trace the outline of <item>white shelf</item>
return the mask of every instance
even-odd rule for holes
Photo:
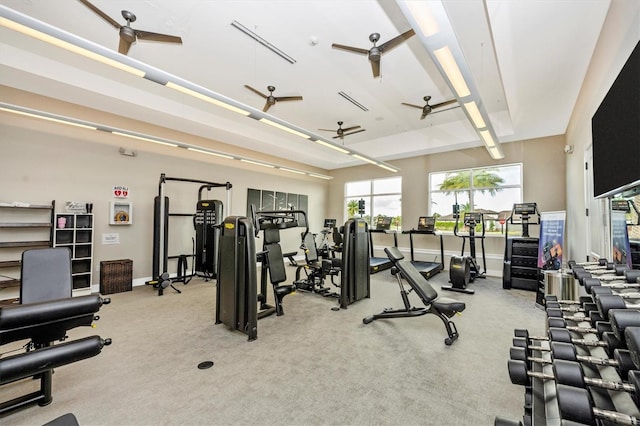
[[[53,247],[67,247],[71,250],[72,262],[72,271],[73,289],[74,295],[80,295],[86,290],[90,290],[92,284],[93,268],[93,245],[94,235],[93,231],[94,219],[93,214],[89,213],[56,213],[54,223]],[[58,222],[60,218],[64,218],[64,224]]]

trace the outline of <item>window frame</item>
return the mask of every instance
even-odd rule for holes
[[[365,214],[362,216],[367,222],[370,227],[374,228],[374,218],[381,214],[374,212],[374,199],[378,197],[384,197],[397,196],[400,203],[398,215],[392,217],[399,217],[400,219],[399,223],[395,226],[400,229],[402,222],[402,176],[397,176],[393,177],[387,177],[381,178],[365,179],[350,181],[344,183],[344,205],[343,216],[345,221],[349,219],[348,208],[349,201],[363,199],[365,200]],[[400,192],[381,192],[377,193],[374,191],[375,183],[385,180],[399,180]],[[347,189],[349,184],[363,183],[368,182],[368,191],[362,193],[347,195]]]

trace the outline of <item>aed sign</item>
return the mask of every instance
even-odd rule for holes
[[[113,187],[113,196],[116,198],[128,198],[129,192],[129,191],[128,187],[120,185]]]

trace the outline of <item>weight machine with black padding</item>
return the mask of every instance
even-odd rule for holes
[[[27,339],[31,340],[25,347],[28,351],[6,357],[0,358],[0,386],[31,377],[40,380],[40,389],[0,403],[0,417],[8,413],[35,403],[44,407],[52,402],[52,381],[54,368],[92,357],[100,353],[103,347],[111,343],[111,339],[103,339],[98,336],[87,337],[55,345],[53,341],[66,337],[67,331],[80,326],[92,326],[93,321],[100,318],[94,314],[111,300],[94,295],[8,306],[0,308],[0,345]]]
[[[292,259],[296,252],[283,253],[280,244],[280,230],[300,227],[300,222],[304,223],[304,229],[303,236],[309,234],[308,223],[305,210],[291,210],[256,211],[255,206],[251,205],[250,210],[256,238],[261,230],[263,234],[263,246],[262,251],[258,253],[258,260],[262,263],[260,278],[260,292],[258,296],[261,311],[266,311],[270,314],[274,312],[279,316],[284,314],[282,303],[283,298],[296,290],[296,284],[281,284],[287,279],[284,263],[284,257]],[[273,287],[274,300],[277,306],[273,307],[267,303],[267,273]],[[303,217],[302,221],[298,221],[298,215]]]
[[[344,226],[341,281],[340,294],[339,300],[341,308],[346,309],[348,305],[365,298],[370,298],[370,283],[369,236],[367,223],[364,219],[354,218],[347,221]]]
[[[220,239],[219,261],[217,272],[216,301],[216,324],[223,323],[232,329],[240,331],[248,335],[248,341],[257,339],[258,301],[255,236],[254,227],[252,221],[246,217],[236,216],[229,216],[223,221]],[[263,312],[260,316],[270,315],[275,312],[275,307],[269,306],[267,311]]]
[[[202,193],[204,189],[226,188],[226,205],[230,211],[232,183],[218,183],[195,179],[167,177],[163,172],[160,176],[158,196],[154,197],[154,221],[153,244],[152,279],[146,283],[157,289],[159,296],[163,295],[164,289],[169,286],[179,293],[182,292],[173,285],[174,282],[182,282],[186,284],[195,275],[201,276],[206,279],[214,278],[217,269],[219,228],[223,215],[223,203],[218,200],[202,200]],[[193,243],[193,253],[189,255],[168,255],[168,249],[169,217],[192,217],[195,230],[195,239]],[[166,195],[166,185],[169,181],[201,184],[198,193],[198,200],[196,206],[196,213],[170,213],[169,208],[169,199]],[[168,259],[178,259],[178,264],[176,277],[168,278]],[[192,258],[192,273],[188,274],[186,261],[188,257]]]

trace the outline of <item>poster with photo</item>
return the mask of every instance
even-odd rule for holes
[[[538,267],[544,270],[560,270],[562,265],[562,257],[564,241],[563,242],[566,217],[566,212],[562,211],[558,212],[545,212],[541,213],[540,237],[538,251]]]
[[[611,230],[612,252],[613,262],[616,264],[627,264],[631,269],[632,263],[630,245],[627,226],[626,215],[624,211],[614,211],[611,212]]]

